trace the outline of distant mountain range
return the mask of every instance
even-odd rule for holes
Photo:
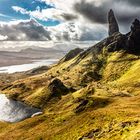
[[[8,48],[1,48],[0,51],[0,67],[5,66],[18,64],[29,63],[33,60],[42,59],[59,59],[63,57],[66,53],[73,49],[81,47],[81,48],[86,49],[86,48],[88,44],[82,44],[62,43],[56,43],[50,44],[50,47],[39,47],[36,45],[40,44],[36,42],[34,44],[34,42],[30,44],[28,42],[29,46],[25,46],[27,45],[21,42],[19,44],[20,47],[18,47],[18,42],[13,41],[15,42],[13,42],[2,42],[5,47],[7,43],[7,47],[10,47]],[[12,45],[17,45],[15,48],[11,48]],[[44,42],[42,43],[45,44]],[[42,46],[42,44],[40,45],[41,46]],[[47,43],[46,44],[47,46]],[[2,51],[3,50],[5,51]]]

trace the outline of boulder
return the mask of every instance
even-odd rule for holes
[[[56,78],[51,81],[51,82],[48,86],[48,88],[51,94],[51,97],[61,97],[61,95],[64,95],[68,93],[69,91],[69,89],[64,85],[62,81]]]

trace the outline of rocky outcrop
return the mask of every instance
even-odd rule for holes
[[[105,42],[105,43],[107,50],[107,51],[111,52],[118,51],[124,49],[122,50],[126,50],[127,46],[126,45],[127,40],[127,36],[120,33],[116,33],[118,34],[114,34],[114,35],[107,38]]]
[[[51,94],[50,96],[53,97],[61,97],[61,95],[64,95],[68,93],[69,91],[69,89],[64,85],[62,81],[56,78],[49,84],[48,88]]]
[[[113,35],[114,33],[119,32],[119,27],[116,19],[114,13],[112,9],[111,9],[108,14],[108,18],[109,28],[109,36]]]
[[[111,52],[122,50],[124,50],[129,53],[138,54],[140,53],[140,21],[137,19],[136,18],[132,24],[131,29],[131,31],[129,33],[125,34],[118,33],[114,33],[113,35],[108,37],[105,41],[104,43],[108,51]]]
[[[137,19],[136,18],[132,24],[131,28],[131,32],[128,34],[128,39],[127,44],[128,46],[128,50],[131,52],[137,53],[140,52],[140,21]]]
[[[77,49],[71,50],[67,55],[66,53],[65,57],[60,60],[60,62],[65,62],[70,60],[79,54],[83,51],[84,51],[84,50],[80,48],[75,48]]]
[[[49,67],[47,66],[40,66],[42,67],[38,67],[30,70],[24,73],[28,75],[33,75],[40,74],[47,71],[48,69],[49,71]]]

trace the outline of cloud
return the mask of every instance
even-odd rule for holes
[[[79,18],[75,15],[71,14],[65,14],[67,13],[63,14],[62,16],[65,20],[69,21]]]
[[[66,13],[70,13],[75,17],[77,17],[77,21],[80,22],[82,22],[84,24],[88,22],[102,24],[106,24],[107,22],[107,14],[110,9],[113,9],[118,20],[121,26],[121,29],[126,31],[127,30],[128,32],[128,29],[133,19],[134,20],[136,18],[140,18],[140,14],[139,16],[140,10],[140,1],[138,0],[133,0],[135,1],[129,0],[64,0],[39,0],[41,1],[55,5],[57,11],[57,9],[59,9],[63,10]],[[67,18],[64,19],[67,20]],[[70,19],[69,17],[68,20]],[[73,18],[72,19],[73,21]]]
[[[0,35],[0,41],[3,41],[8,39],[8,36],[6,36]]]
[[[126,32],[124,33],[128,32],[129,27],[131,23],[134,18],[139,18],[140,17],[139,12],[140,14],[140,1],[138,0],[133,1],[131,0],[37,0],[35,1],[45,2],[50,5],[52,5],[52,7],[47,9],[41,9],[38,7],[34,10],[28,10],[21,7],[15,6],[11,7],[17,12],[19,12],[22,14],[26,14],[28,15],[32,18],[38,19],[44,21],[53,20],[57,20],[62,21],[60,25],[54,27],[50,27],[46,28],[39,24],[34,22],[34,24],[21,22],[17,25],[5,25],[5,33],[3,30],[2,35],[6,36],[7,35],[9,40],[65,40],[99,40],[107,35],[107,14],[110,9],[113,9],[118,20],[120,24],[121,31]]]
[[[2,36],[0,40],[20,41],[62,41],[90,41],[88,40],[98,41],[106,36],[106,30],[104,26],[100,25],[88,25],[90,24],[85,25],[78,23],[69,22],[63,23],[59,25],[51,27],[45,27],[37,22],[36,20],[32,19],[31,20],[19,21],[13,21],[9,23],[1,23],[0,26],[0,30],[1,36]]]
[[[5,40],[13,40],[11,41],[20,40],[26,40],[26,41],[30,40],[34,41],[33,40],[37,41],[38,40],[50,40],[50,38],[49,34],[50,34],[46,29],[46,28],[41,25],[34,20],[32,19],[33,20],[21,21],[13,21],[9,23],[1,23],[0,26],[0,31],[1,35],[6,37]]]
[[[95,2],[91,1],[89,2],[85,0],[81,0],[81,1],[74,4],[74,9],[85,18],[90,20],[91,21],[98,23],[103,24],[107,23],[107,14],[110,9],[110,8],[114,10],[118,19],[120,23],[127,24],[133,20],[134,18],[139,17],[140,7],[135,6],[134,3],[132,5],[132,1],[128,0],[118,0],[120,1],[114,0],[108,0],[102,1],[97,7],[97,4]],[[138,5],[138,2],[137,3]]]
[[[49,8],[40,10],[39,6],[38,8],[37,6],[36,10],[30,11],[31,10],[27,10],[21,7],[17,6],[12,6],[12,9],[17,12],[20,12],[22,14],[26,14],[30,16],[31,18],[35,18],[43,21],[47,21],[51,19],[52,20],[57,20],[62,21],[69,20],[73,20],[77,18],[76,16],[70,13],[68,13],[60,9],[53,8]]]
[[[125,0],[132,5],[139,7],[140,5],[140,1],[138,0],[133,0],[135,1],[129,0]]]
[[[92,22],[94,25],[94,23],[105,24],[107,23],[107,14],[110,9],[110,8],[114,10],[119,22],[121,23],[121,25],[125,27],[127,25],[125,24],[130,24],[135,17],[140,18],[140,14],[139,16],[140,10],[140,1],[138,0],[133,0],[135,1],[129,0],[35,0],[37,1],[45,3],[46,1],[47,5],[52,5],[52,8],[45,9],[39,10],[41,9],[36,8],[36,10],[30,11],[25,9],[21,7],[15,6],[11,7],[17,12],[19,12],[23,14],[27,14],[31,16],[29,17],[33,17],[36,18],[40,20],[47,21],[50,19],[54,20],[58,20],[62,22],[67,21],[73,20],[76,21],[76,20],[84,23],[87,22]]]
[[[96,4],[93,4],[89,2],[87,2],[83,0],[80,2],[78,2],[74,4],[74,10],[76,11],[90,21],[94,22],[95,23],[106,23],[106,16],[107,10],[106,3],[102,4],[101,5],[97,7]]]
[[[93,27],[92,23],[90,26],[90,24],[84,25],[80,23],[76,23],[68,22],[70,23],[65,23],[58,25],[57,26],[48,28],[48,30],[52,33],[51,36],[53,40],[58,40],[73,41],[73,40],[80,41],[90,41],[88,40],[98,41],[106,36],[106,28],[104,26],[100,25],[94,25]]]
[[[19,12],[23,14],[27,14],[31,16],[42,20],[46,20],[50,18],[52,19],[59,20],[63,20],[61,21],[68,20],[73,20],[77,18],[80,21],[84,21],[84,22],[88,19],[89,21],[103,24],[107,22],[107,18],[106,18],[108,10],[113,9],[116,13],[116,15],[121,23],[127,23],[131,21],[136,17],[140,17],[138,13],[140,12],[140,1],[138,0],[133,0],[135,1],[129,0],[35,0],[41,2],[45,2],[49,5],[53,5],[53,7],[51,8],[39,10],[37,9],[33,11],[29,11],[21,7],[15,6],[11,7],[17,12]]]
[[[126,32],[128,32],[128,29],[131,23],[134,18],[139,18],[140,17],[139,12],[140,14],[140,1],[138,0],[133,1],[131,0],[64,0],[37,0],[35,1],[45,2],[50,5],[52,5],[52,7],[47,9],[41,9],[37,6],[35,10],[28,10],[21,7],[15,6],[12,7],[14,11],[29,15],[32,18],[38,19],[44,21],[53,20],[57,20],[61,21],[61,24],[57,26],[53,27],[49,27],[47,28],[42,25],[41,25],[35,21],[21,22],[17,24],[11,24],[0,26],[1,35],[6,36],[8,36],[8,40],[56,40],[54,41],[61,40],[69,41],[74,40],[79,40],[83,41],[88,40],[99,40],[106,36],[107,34],[107,14],[110,9],[113,9],[118,20],[120,25],[121,31]]]
[[[22,14],[29,14],[29,12],[25,9],[21,7],[17,6],[12,6],[12,9],[16,11],[16,12],[20,12]]]
[[[0,17],[12,18],[10,16],[0,13]]]

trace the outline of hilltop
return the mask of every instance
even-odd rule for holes
[[[55,65],[42,74],[39,74],[15,81],[11,84],[3,87],[2,92],[10,98],[21,101],[31,106],[37,107],[42,109],[44,113],[43,114],[14,124],[0,123],[0,139],[4,139],[7,140],[12,139],[16,140],[20,139],[53,140],[108,140],[136,140],[140,138],[140,118],[139,120],[140,113],[139,109],[140,103],[140,75],[139,71],[140,67],[140,21],[136,18],[132,24],[130,32],[126,34],[121,34],[119,31],[119,26],[112,10],[109,13],[109,36],[97,44],[85,50],[78,49],[74,54],[74,50],[69,52],[68,54]]]

